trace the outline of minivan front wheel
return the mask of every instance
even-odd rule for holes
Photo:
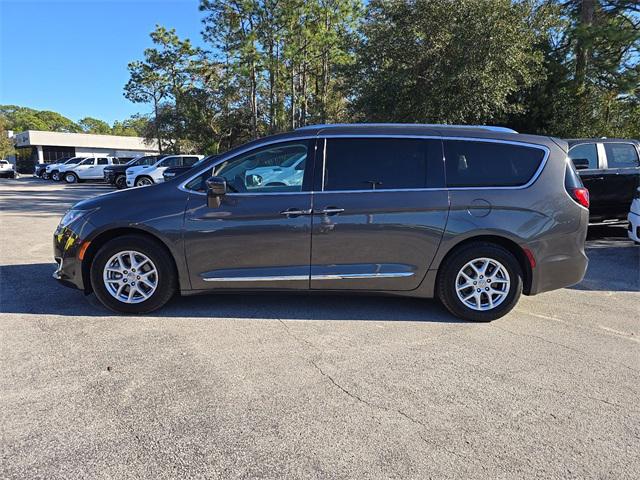
[[[125,313],[148,313],[161,307],[172,297],[176,290],[176,280],[173,265],[166,250],[154,240],[136,235],[127,235],[110,241],[99,250],[92,261],[90,274],[92,287],[100,302],[113,311]]]
[[[467,244],[449,256],[441,268],[438,278],[438,296],[447,309],[455,316],[472,321],[490,321],[506,315],[518,303],[523,287],[522,271],[518,262],[512,253],[500,245],[483,242]]]

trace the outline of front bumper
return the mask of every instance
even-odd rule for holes
[[[628,237],[635,242],[640,243],[640,215],[633,212],[630,212],[628,215],[629,226],[628,227]]]
[[[53,274],[53,278],[57,280],[64,285],[82,290],[86,290],[85,282],[83,277],[82,262],[79,258],[80,249],[86,239],[94,228],[90,223],[83,218],[81,218],[67,227],[57,228],[53,236],[53,249],[54,257],[57,267]]]

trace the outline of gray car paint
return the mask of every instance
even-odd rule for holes
[[[197,174],[236,155],[270,143],[299,139],[320,140],[328,136],[385,136],[439,138],[461,138],[526,143],[545,149],[549,157],[530,185],[522,187],[418,189],[414,191],[311,192],[277,195],[226,194],[217,210],[207,207],[206,194],[184,190],[184,183],[173,182],[112,193],[79,203],[75,208],[92,211],[87,217],[66,228],[77,238],[69,248],[56,241],[56,255],[65,258],[61,274],[65,281],[88,291],[87,264],[106,236],[139,230],[160,239],[175,261],[180,291],[185,294],[230,290],[363,290],[432,298],[438,269],[447,254],[460,243],[470,239],[492,237],[531,252],[537,262],[534,268],[523,265],[525,272],[531,271],[524,293],[533,294],[577,283],[585,273],[587,262],[584,252],[588,212],[569,197],[563,186],[566,163],[566,143],[551,138],[476,129],[412,126],[357,126],[342,126],[322,126],[260,139],[227,152],[200,169]],[[353,272],[408,272],[412,275],[332,279],[334,265],[357,264]],[[77,264],[77,247],[86,241],[91,241],[82,270]],[[290,217],[279,213],[290,208],[313,209],[315,214]],[[334,216],[318,213],[328,206],[344,208],[345,212]],[[252,281],[210,281],[214,277],[225,278],[253,276]],[[308,274],[327,276],[322,280],[306,280]],[[254,281],[256,276],[268,276],[270,281]]]

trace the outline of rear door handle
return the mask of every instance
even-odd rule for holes
[[[313,212],[314,214],[333,215],[339,214],[344,212],[346,210],[342,208],[332,207],[328,207],[322,210],[316,210]]]
[[[313,210],[309,209],[304,210],[293,208],[291,208],[280,212],[281,215],[284,215],[288,217],[293,216],[307,215],[311,215]]]

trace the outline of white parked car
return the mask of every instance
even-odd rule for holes
[[[277,166],[258,167],[246,171],[246,184],[249,190],[252,188],[274,186],[272,187],[282,186],[301,185],[305,167],[305,160],[307,155],[306,152],[295,152],[287,159]]]
[[[61,166],[66,165],[73,165],[77,164],[87,157],[71,157],[71,158],[61,163],[54,163],[47,165],[44,172],[42,176],[43,179],[53,179],[54,181],[58,181],[61,179],[59,175],[59,170]]]
[[[636,191],[630,209],[628,216],[629,225],[628,228],[628,235],[630,239],[637,243],[640,243],[640,187],[636,189]]]
[[[174,167],[191,166],[204,157],[201,155],[168,155],[159,158],[154,164],[131,167],[126,170],[126,179],[127,187],[135,187],[151,185],[164,182],[163,173],[167,168]]]
[[[0,160],[0,178],[15,178],[15,172],[13,164],[6,160]]]
[[[64,179],[67,183],[76,183],[80,181],[91,180],[104,180],[104,168],[110,165],[118,164],[118,159],[113,157],[98,157],[96,158],[86,158],[76,165],[65,165],[60,167],[59,172],[59,176]]]

